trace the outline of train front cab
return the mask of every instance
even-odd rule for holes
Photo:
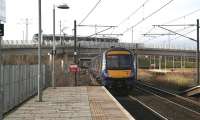
[[[126,50],[127,51],[114,50],[116,51],[109,51],[103,55],[103,64],[102,79],[102,84],[108,88],[108,89],[121,90],[131,90],[133,86],[135,75],[135,68],[133,62],[133,57],[130,51]]]

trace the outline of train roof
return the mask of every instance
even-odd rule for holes
[[[111,50],[115,51],[116,49],[116,51],[121,50],[123,50],[131,52],[131,51],[126,48],[118,47],[113,47],[115,48],[111,48],[106,51],[113,51]]]
[[[115,48],[111,48],[106,51],[105,52],[106,55],[109,51],[126,51],[130,52],[131,55],[132,53],[132,52],[126,48],[120,47],[113,47]]]

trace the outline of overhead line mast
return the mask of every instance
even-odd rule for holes
[[[170,32],[178,35],[189,39],[193,41],[197,41],[193,38],[191,38],[189,37],[176,32],[163,27],[161,27],[165,25],[153,25],[156,26],[165,30],[166,30]]]

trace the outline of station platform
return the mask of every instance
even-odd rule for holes
[[[4,117],[4,120],[134,120],[134,119],[117,101],[104,87],[98,86],[85,86],[83,87],[58,87],[55,89],[51,88],[47,88],[47,89],[43,91],[43,102],[37,102],[37,96],[34,97],[17,108]]]
[[[185,94],[187,96],[191,96],[200,95],[200,85],[197,86],[192,88],[191,88],[183,92],[183,94]]]

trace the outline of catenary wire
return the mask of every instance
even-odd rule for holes
[[[126,33],[128,31],[133,28],[134,28],[146,20],[151,17],[158,12],[164,8],[172,2],[175,0],[171,0],[164,5],[155,11],[151,13],[151,14],[146,17],[142,19],[134,25],[126,29],[122,34]]]
[[[81,25],[88,17],[95,9],[99,4],[101,1],[102,0],[99,0],[95,5],[89,12],[81,21],[78,25]]]
[[[196,9],[198,10],[195,10],[182,16],[180,16],[171,20],[169,20],[168,22],[162,23],[164,24],[168,24],[179,20],[186,17],[191,15],[195,13],[200,11],[200,9]],[[144,34],[146,34],[150,33],[155,27],[153,27],[149,30],[147,30],[149,31]]]
[[[125,22],[128,20],[142,8],[149,2],[149,0],[145,0],[147,1],[144,1],[144,3],[141,3],[143,4],[136,9],[130,14],[127,16],[129,17],[127,17],[120,22],[117,26],[119,27],[120,26]],[[115,29],[116,28],[114,28],[111,33],[113,33]]]

